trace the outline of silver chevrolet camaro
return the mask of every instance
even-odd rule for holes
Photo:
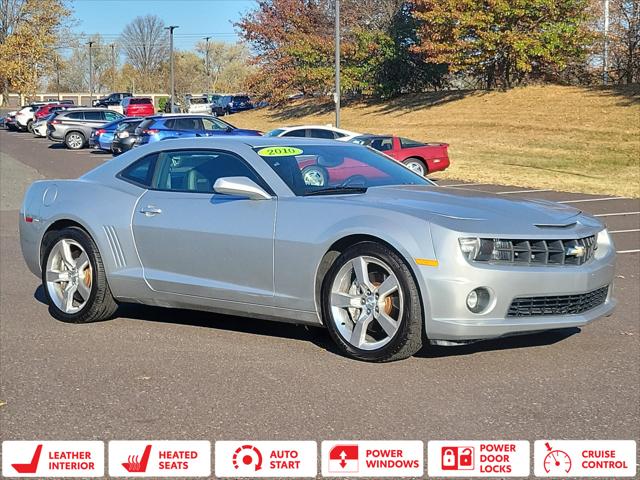
[[[29,269],[41,279],[52,317],[68,322],[85,323],[112,317],[121,302],[212,311],[227,314],[326,326],[339,348],[350,357],[372,361],[392,361],[417,353],[425,341],[441,345],[455,345],[484,339],[584,325],[612,312],[616,302],[612,297],[615,249],[602,222],[573,208],[545,201],[515,199],[460,189],[440,187],[380,153],[367,147],[324,140],[239,137],[234,139],[206,138],[159,142],[132,150],[73,180],[39,180],[28,189],[19,215],[22,251]]]

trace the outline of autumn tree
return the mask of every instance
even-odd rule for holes
[[[254,82],[255,88],[272,98],[281,99],[296,91],[307,93],[328,93],[333,91],[334,77],[334,51],[335,0],[261,0],[256,9],[247,14],[238,25],[242,35],[251,46],[258,69]],[[391,96],[402,92],[423,89],[433,79],[429,75],[436,71],[425,67],[431,64],[409,50],[415,41],[415,28],[409,28],[414,21],[410,13],[412,2],[401,0],[341,0],[341,56],[343,93]]]
[[[51,47],[55,44],[65,19],[69,13],[63,0],[2,0],[0,16],[0,79],[5,94],[11,89],[23,95],[30,95],[36,92],[39,85],[40,78],[52,69],[55,55]]]
[[[213,92],[220,91],[241,91],[245,89],[248,78],[252,71],[249,65],[249,53],[247,47],[243,43],[231,44],[215,41],[211,42],[199,41],[196,45],[195,49],[202,57],[202,64],[205,65],[205,79],[203,87],[200,91],[209,91]],[[206,69],[208,55],[208,72]]]
[[[560,69],[569,62],[577,58],[584,58],[587,48],[594,39],[586,21],[588,0],[415,0],[415,16],[419,21],[419,43],[414,49],[427,59],[438,64],[447,64],[451,72],[469,73],[480,79],[487,88],[501,87],[508,88],[532,73],[542,73],[548,68]]]
[[[88,41],[92,41],[92,55],[93,85],[94,91],[99,92],[110,88],[111,82],[111,53],[110,46],[104,42],[100,35],[93,35],[87,38],[76,39],[65,61],[59,64],[59,72],[60,84],[63,90],[73,92],[89,90],[89,50]]]
[[[610,0],[610,26],[609,30],[610,64],[610,75],[616,83],[629,83],[640,82],[640,0]]]

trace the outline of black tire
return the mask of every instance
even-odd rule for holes
[[[86,144],[86,139],[83,133],[76,131],[69,131],[65,136],[65,144],[67,148],[74,150],[79,150],[83,148]],[[75,136],[79,136],[81,138],[81,142],[78,143],[74,141]]]
[[[390,362],[407,358],[415,354],[423,347],[423,314],[420,294],[410,269],[399,255],[387,246],[374,242],[368,241],[353,245],[345,250],[336,260],[327,273],[323,280],[322,291],[322,316],[332,338],[342,353],[355,359],[372,362]],[[342,267],[348,262],[359,256],[368,256],[377,258],[390,266],[404,292],[404,313],[397,331],[391,340],[381,348],[374,350],[365,350],[357,348],[344,339],[338,330],[332,317],[330,300],[331,294],[331,287],[336,276]]]
[[[317,165],[310,165],[302,169],[301,174],[305,185],[310,186],[316,186],[321,187],[327,185],[329,181],[329,176],[328,172],[324,167]],[[318,183],[308,183],[306,177],[310,175],[318,181]]]
[[[414,157],[410,157],[410,158],[405,159],[402,163],[408,166],[411,164],[415,164],[420,166],[423,170],[422,176],[423,175],[424,176],[428,175],[428,168],[423,160],[419,158]],[[420,173],[412,169],[413,172],[420,174]]]
[[[29,120],[26,127],[28,132],[33,134],[33,120]]]
[[[93,239],[83,230],[77,227],[71,227],[47,233],[43,241],[42,281],[45,297],[49,305],[49,312],[55,318],[66,323],[89,323],[109,319],[116,312],[118,305],[113,297],[108,284],[104,267],[100,253]],[[57,307],[51,298],[47,286],[46,278],[47,262],[52,249],[61,239],[69,239],[74,240],[80,244],[88,255],[92,270],[92,289],[86,304],[82,309],[75,313],[69,314]]]

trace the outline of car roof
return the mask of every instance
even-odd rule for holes
[[[358,134],[352,131],[340,128],[334,126],[329,124],[308,124],[304,125],[296,125],[280,127],[273,130],[289,130],[306,128],[309,129],[324,129],[338,132],[342,132],[352,134]]]
[[[229,147],[248,146],[251,148],[275,146],[325,146],[348,147],[358,147],[349,143],[337,142],[332,139],[304,138],[297,138],[293,139],[289,138],[254,136],[244,136],[222,137],[217,136],[215,137],[190,138],[182,139],[175,139],[165,142],[155,142],[149,145],[155,146],[152,151],[161,151],[167,149],[196,148],[212,148],[212,149]]]

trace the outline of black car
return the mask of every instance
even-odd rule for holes
[[[93,102],[93,106],[98,107],[106,107],[115,105],[119,105],[124,98],[133,96],[132,92],[118,92],[116,93],[111,93],[110,95],[98,99]]]
[[[226,95],[219,98],[212,106],[213,113],[218,116],[228,115],[234,113],[249,110],[255,108],[248,95]]]
[[[137,137],[135,133],[135,130],[144,119],[142,118],[136,118],[138,119],[123,120],[116,128],[111,145],[111,149],[114,155],[118,155],[131,149],[136,142]]]

